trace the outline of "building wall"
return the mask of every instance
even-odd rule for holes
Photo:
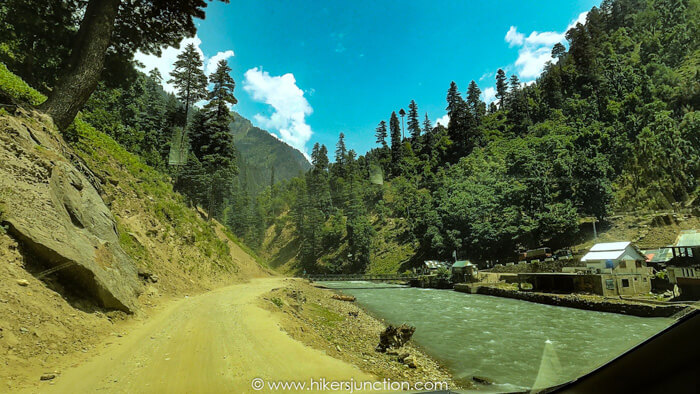
[[[681,277],[692,278],[700,278],[700,268],[690,267],[668,267],[667,272],[668,272],[669,280],[673,283],[677,283],[677,278]]]
[[[615,273],[613,274],[601,274],[600,279],[602,295],[607,296],[619,296],[617,295],[630,296],[644,294],[651,292],[651,275],[620,273]]]

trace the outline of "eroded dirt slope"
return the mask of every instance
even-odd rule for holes
[[[180,195],[173,192],[167,177],[142,163],[137,157],[128,153],[106,135],[95,130],[78,119],[76,123],[77,142],[67,144],[48,119],[36,113],[19,108],[12,114],[0,113],[0,121],[31,134],[39,143],[28,146],[15,145],[16,151],[4,163],[3,183],[8,185],[19,179],[29,188],[49,184],[53,163],[71,163],[79,173],[84,191],[87,186],[95,191],[85,209],[59,215],[41,207],[45,205],[65,206],[61,194],[22,195],[7,189],[0,190],[0,356],[0,393],[37,382],[42,374],[54,372],[64,359],[94,352],[95,346],[106,338],[115,337],[125,325],[148,320],[154,309],[170,300],[258,277],[269,276],[269,272],[216,222],[205,222],[200,212],[187,206]],[[65,270],[39,276],[60,262],[51,260],[33,250],[27,242],[14,234],[7,219],[18,212],[19,206],[34,218],[29,224],[41,228],[44,220],[79,229],[90,227],[91,212],[111,220],[115,237],[95,243],[95,253],[86,257],[108,271],[117,269],[115,259],[100,260],[109,247],[118,247],[133,266],[129,287],[136,286],[139,297],[133,301],[133,316],[108,308]],[[34,160],[41,160],[47,171],[23,171],[11,161],[20,156],[27,168],[33,168]],[[61,238],[48,228],[43,231],[47,238]],[[90,212],[91,203],[102,204],[103,209]],[[3,134],[12,143],[12,134]]]

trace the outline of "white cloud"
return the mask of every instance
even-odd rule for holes
[[[297,86],[294,75],[290,73],[279,76],[272,76],[258,67],[245,71],[243,85],[244,90],[250,94],[253,100],[270,105],[274,111],[269,117],[261,114],[256,114],[253,119],[262,127],[276,130],[282,140],[306,154],[306,143],[310,140],[312,133],[310,126],[306,123],[306,117],[314,111],[304,96],[304,91]]]
[[[163,78],[163,86],[166,91],[174,93],[176,90],[174,86],[167,82],[170,78],[170,72],[174,69],[173,65],[176,60],[178,54],[181,53],[188,44],[193,44],[202,58],[204,55],[200,48],[201,40],[196,34],[194,37],[188,38],[184,38],[181,42],[179,48],[172,47],[168,47],[162,50],[161,56],[149,55],[138,52],[135,55],[135,59],[144,65],[143,71],[149,71],[155,68],[158,70]]]
[[[522,33],[517,31],[517,27],[511,26],[505,36],[505,40],[511,47],[516,46],[521,47],[518,52],[518,57],[515,63],[518,75],[523,79],[533,79],[539,76],[543,69],[546,62],[552,60],[551,53],[551,48],[557,43],[565,41],[565,34],[570,28],[575,27],[577,23],[585,23],[587,12],[582,12],[575,20],[571,22],[563,32],[549,31],[541,32],[533,31],[527,37]]]
[[[519,76],[524,79],[529,79],[538,77],[544,68],[546,62],[551,60],[551,48],[545,47],[535,48],[525,47],[519,51],[519,54],[515,64],[518,70]]]
[[[563,41],[564,37],[564,33],[552,32],[553,31],[545,32],[541,32],[533,31],[525,40],[525,44],[536,46],[541,45],[548,46],[552,46],[557,43]]]
[[[521,33],[517,32],[517,28],[515,26],[511,26],[507,33],[506,32],[505,41],[509,43],[511,47],[517,45],[519,46],[523,44],[524,40],[524,35]]]
[[[487,105],[496,100],[496,89],[493,87],[487,87],[482,93],[484,101]]]
[[[220,51],[211,57],[206,57],[200,47],[202,41],[196,34],[193,38],[184,38],[180,43],[179,48],[169,47],[163,49],[161,56],[149,55],[139,52],[135,53],[135,59],[144,65],[143,70],[147,72],[155,68],[158,70],[163,78],[163,87],[167,92],[176,93],[175,87],[167,81],[171,78],[170,73],[174,68],[174,64],[177,58],[177,55],[181,53],[188,44],[193,44],[205,64],[205,73],[208,75],[215,70],[218,60],[227,59],[235,55],[233,50]]]
[[[227,50],[220,52],[216,53],[215,55],[208,59],[205,69],[205,74],[208,76],[215,72],[218,64],[222,60],[226,60],[236,55],[233,50]]]
[[[444,125],[442,126],[447,127],[449,123],[449,116],[446,114],[440,118],[439,117],[436,121],[436,125],[439,124]]]

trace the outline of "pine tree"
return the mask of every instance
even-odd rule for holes
[[[555,59],[560,60],[566,53],[566,49],[563,44],[559,43],[556,43],[553,47],[551,53],[553,59]]]
[[[311,155],[311,160],[313,167],[314,165],[314,170],[319,171],[324,171],[328,169],[329,164],[329,160],[327,156],[327,150],[325,146],[318,143],[318,142],[314,144]]]
[[[203,152],[204,146],[208,145],[210,141],[210,135],[207,122],[207,118],[204,112],[200,110],[195,110],[189,126],[189,146],[190,150],[200,161],[204,154]]]
[[[230,75],[231,70],[226,60],[221,60],[217,65],[217,69],[210,77],[210,82],[214,85],[211,91],[208,95],[209,102],[207,105],[211,108],[213,116],[219,120],[230,120],[229,105],[234,105],[238,102],[233,93],[235,88],[235,82]]]
[[[330,162],[328,156],[328,151],[327,147],[323,144],[322,143],[320,150],[320,156],[323,164],[322,164],[324,169],[328,169],[329,168],[329,164]]]
[[[313,168],[307,174],[307,178],[308,198],[311,205],[315,208],[320,210],[326,215],[330,214],[332,207],[332,203],[327,169],[329,165],[329,160],[327,156],[327,150],[324,145],[316,143],[312,150],[311,156]]]
[[[474,142],[470,135],[475,128],[476,124],[467,104],[461,96],[454,80],[450,85],[446,99],[448,105],[446,108],[449,118],[448,131],[448,135],[453,144],[450,149],[449,157],[452,162],[457,162],[460,158],[469,154],[474,144]]]
[[[375,133],[376,139],[376,143],[380,145],[383,148],[387,147],[386,139],[388,135],[387,134],[387,126],[386,122],[382,120],[376,129]]]
[[[140,144],[140,151],[146,160],[147,164],[157,168],[162,168],[165,164],[165,160],[169,147],[169,138],[170,134],[167,129],[166,120],[166,102],[164,93],[161,86],[162,78],[156,68],[149,72],[148,76],[143,78],[145,83],[144,99],[147,104],[140,114],[140,128],[144,134]]]
[[[405,110],[403,108],[399,110],[399,115],[401,118],[401,131],[402,139],[405,139],[404,126],[404,118],[406,114]]]
[[[511,93],[520,89],[521,87],[521,85],[518,76],[515,74],[513,74],[510,79],[509,84],[511,89]]]
[[[339,139],[336,145],[335,157],[335,161],[341,168],[345,163],[347,154],[347,150],[344,139],[345,139],[344,133],[341,132],[339,135]]]
[[[407,126],[412,139],[415,141],[417,140],[421,133],[421,129],[419,120],[418,109],[417,105],[414,100],[411,100],[409,107]]]
[[[423,123],[423,132],[426,134],[430,133],[432,131],[433,127],[431,122],[429,118],[427,113],[425,113],[425,115]]]
[[[391,140],[391,161],[394,172],[398,174],[398,171],[402,156],[402,143],[401,132],[398,118],[396,112],[392,112],[389,124],[390,128]]]
[[[458,111],[459,103],[461,99],[461,95],[455,82],[452,81],[448,90],[447,97],[446,99],[448,104],[446,108],[449,117],[451,120],[454,116],[456,111]]]
[[[498,69],[496,76],[496,97],[499,102],[499,109],[504,109],[505,99],[507,95],[508,89],[508,85],[507,78],[505,73],[502,69]]]
[[[513,110],[512,106],[516,105],[516,101],[517,101],[520,95],[521,90],[521,86],[517,75],[513,74],[510,78],[509,84],[510,88],[505,97],[506,106],[507,106],[509,110]]]
[[[472,116],[477,123],[479,123],[481,119],[485,114],[485,103],[480,99],[481,91],[475,81],[472,80],[468,86],[467,95],[467,100],[466,100],[468,108]]]
[[[185,47],[184,51],[177,55],[177,59],[174,65],[174,69],[171,73],[171,78],[168,82],[174,84],[177,89],[177,95],[180,100],[185,103],[185,120],[189,113],[190,106],[196,102],[207,97],[207,78],[203,71],[203,62],[193,44],[189,44]]]
[[[508,106],[507,118],[512,130],[518,135],[524,134],[531,123],[528,104],[527,91],[522,88],[518,78],[516,75],[512,75],[510,81],[510,91],[507,97],[507,108]]]
[[[234,177],[238,171],[236,163],[236,151],[229,125],[232,118],[228,105],[238,103],[233,94],[235,87],[235,83],[229,74],[231,70],[228,66],[226,61],[222,60],[218,63],[216,71],[212,75],[213,90],[208,95],[209,101],[204,107],[203,111],[206,119],[206,126],[203,134],[193,135],[194,145],[196,144],[203,164],[210,176],[210,188],[208,202],[208,219],[219,213],[219,209],[223,204],[224,200],[230,193]],[[194,137],[199,137],[199,142]]]

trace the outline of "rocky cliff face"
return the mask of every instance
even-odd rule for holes
[[[36,121],[37,117],[13,117],[0,115],[0,185],[1,219],[12,236],[19,241],[26,253],[31,254],[36,265],[37,276],[54,275],[72,291],[89,297],[102,307],[134,312],[140,288],[136,265],[120,246],[115,220],[96,188],[99,184],[90,182],[92,175],[67,146],[56,130],[47,123]],[[54,273],[45,272],[56,268]]]

